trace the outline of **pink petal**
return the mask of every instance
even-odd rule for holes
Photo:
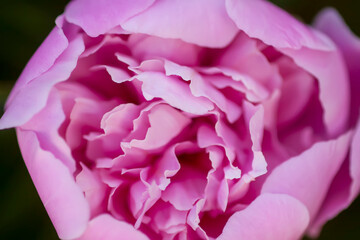
[[[189,1],[175,0],[171,1],[157,0],[151,7],[122,24],[122,27],[126,30],[137,33],[143,33],[165,38],[172,38],[179,39],[202,46],[211,47],[224,47],[233,39],[238,30],[234,24],[229,18],[226,13],[223,0],[205,0]]]
[[[312,221],[321,206],[332,181],[336,174],[339,170],[346,156],[350,142],[351,133],[347,133],[337,139],[314,144],[311,148],[301,154],[286,161],[273,170],[266,180],[262,188],[262,192],[279,193],[287,194],[294,197],[302,202],[308,208],[311,220]]]
[[[154,0],[134,0],[130,1],[126,0],[110,0],[106,1],[90,0],[77,0],[69,3],[65,11],[65,17],[68,22],[72,23],[81,27],[88,35],[92,37],[96,37],[101,34],[103,34],[117,26],[121,25],[124,21],[130,18],[143,11],[153,4]]]
[[[128,43],[130,47],[133,56],[137,59],[144,60],[164,58],[177,63],[185,65],[197,65],[199,61],[199,53],[202,49],[198,46],[176,39],[169,39],[161,38],[153,36],[149,36],[140,34],[134,34],[129,37]]]
[[[11,92],[9,97],[7,101],[7,107],[13,101],[15,97],[24,85],[45,72],[52,67],[56,60],[65,50],[69,44],[68,40],[64,34],[63,30],[59,27],[55,27],[50,33],[35,53],[27,64],[25,68],[16,83],[15,86]]]
[[[101,180],[99,175],[97,171],[92,171],[85,166],[86,165],[81,164],[82,170],[76,177],[76,181],[77,185],[81,188],[85,195],[86,200],[89,204],[91,212],[91,217],[96,216],[101,213],[106,211],[106,205],[105,198],[107,193],[107,189],[105,184]]]
[[[308,231],[311,236],[317,236],[320,231],[322,226],[329,220],[333,218],[341,211],[348,207],[351,203],[358,195],[360,191],[360,147],[360,122],[359,120],[351,145],[350,157],[345,161],[334,180],[321,208],[315,220],[311,226]]]
[[[175,176],[171,178],[171,184],[166,188],[161,197],[164,201],[169,202],[177,209],[181,211],[185,210],[189,210],[192,208],[196,201],[203,197],[207,181],[206,176],[207,172],[202,169],[195,169],[186,165],[182,165],[180,170]],[[187,159],[187,161],[195,161],[195,156],[194,159]]]
[[[197,97],[193,96],[187,84],[182,81],[175,78],[171,76],[165,76],[164,74],[156,72],[146,72],[136,76],[135,78],[143,82],[142,88],[144,96],[147,100],[151,100],[157,97],[164,99],[167,103],[174,107],[193,114],[200,115],[204,114],[213,109],[213,104],[205,98],[201,97]]]
[[[236,23],[237,27],[251,37],[259,39],[268,45],[271,45],[277,48],[284,48],[299,49],[305,47],[312,49],[325,50],[329,50],[333,49],[333,45],[318,33],[305,26],[289,14],[268,1],[256,0],[249,1],[247,0],[226,0],[226,9],[231,19]]]
[[[311,75],[295,65],[292,60],[287,58],[283,58],[277,62],[283,77],[284,81],[281,90],[281,97],[279,102],[278,111],[278,125],[287,124],[293,120],[297,119],[298,117],[303,111],[309,102],[310,98],[314,92],[315,84],[315,79]]]
[[[360,97],[360,80],[360,39],[353,34],[342,18],[339,14],[335,9],[328,8],[322,11],[317,17],[315,21],[315,27],[326,34],[328,36],[334,41],[341,51],[345,59],[350,78],[351,102],[351,114],[350,118],[351,122],[350,122],[353,127],[356,123],[359,115]]]
[[[226,7],[229,15],[241,30],[251,37],[259,39],[268,45],[273,46],[286,55],[290,56],[294,60],[296,64],[303,68],[318,79],[320,88],[320,99],[324,109],[324,121],[327,127],[328,133],[332,136],[336,136],[343,131],[347,122],[348,116],[349,95],[348,82],[343,60],[333,43],[324,35],[302,24],[284,11],[278,8],[274,5],[266,1],[256,0],[251,1],[243,0],[226,0]]]
[[[36,188],[54,226],[60,238],[65,239],[73,239],[78,237],[85,231],[90,215],[89,205],[85,199],[82,191],[75,181],[68,168],[59,160],[54,157],[50,152],[43,150],[39,144],[37,136],[34,132],[18,128],[17,132],[19,144],[27,167]]]
[[[36,132],[37,137],[41,148],[45,150],[50,152],[58,159],[68,168],[71,173],[74,173],[76,169],[76,164],[71,154],[71,150],[63,138],[59,133],[59,129],[65,120],[65,116],[59,94],[55,89],[50,94],[46,106],[29,121],[25,124],[21,126],[22,129]]]
[[[130,142],[130,145],[133,147],[140,148],[145,150],[154,149],[164,146],[168,143],[182,131],[191,121],[190,119],[180,112],[169,106],[164,104],[160,104],[162,105],[155,106],[148,115],[150,126],[147,131],[145,138],[146,139],[140,140],[135,139]]]
[[[111,240],[116,240],[120,239],[127,240],[147,240],[149,239],[146,235],[141,232],[137,230],[131,225],[125,222],[119,221],[115,219],[111,216],[107,214],[102,214],[91,220],[86,231],[78,240],[104,240],[102,239]]]
[[[222,69],[231,69],[234,71],[224,70],[226,76],[230,76],[237,81],[242,81],[249,90],[259,90],[254,93],[261,96],[264,91],[262,88],[268,88],[268,90],[272,90],[280,86],[280,77],[277,68],[272,64],[268,60],[259,48],[259,41],[251,38],[244,33],[240,33],[235,39],[224,51],[217,60],[217,65]]]
[[[228,119],[231,123],[235,122],[241,115],[241,108],[236,103],[229,100],[219,91],[210,84],[205,77],[204,79],[201,75],[191,68],[186,66],[182,66],[170,61],[165,60],[164,65],[166,75],[170,76],[173,75],[181,77],[184,81],[190,81],[190,89],[193,95],[197,97],[204,97],[208,99],[219,107],[226,115]]]
[[[349,200],[352,201],[356,198],[360,191],[360,160],[359,162],[360,156],[360,117],[359,119],[355,133],[354,137],[353,138],[351,146],[350,159],[350,175],[352,179],[352,183],[350,195]]]
[[[68,79],[71,73],[76,66],[77,61],[84,48],[83,40],[80,36],[72,40],[67,48],[58,58],[53,66],[47,71],[41,75],[35,78],[20,89],[7,105],[7,109],[6,111],[0,120],[0,129],[9,128],[21,125],[29,120],[45,106],[51,89],[55,84],[64,81]]]
[[[328,52],[324,51],[317,51],[305,48],[300,50],[284,49],[280,51],[292,58],[296,64],[304,69],[314,76],[318,80],[320,92],[319,97],[324,111],[323,118],[325,125],[330,136],[336,136],[344,131],[347,124],[349,113],[350,97],[349,80],[343,59],[340,52],[336,50]]]
[[[266,173],[267,171],[267,163],[264,156],[262,152],[262,146],[261,148],[263,138],[264,128],[264,110],[263,105],[255,106],[248,102],[244,101],[244,114],[246,125],[248,126],[252,145],[251,149],[253,153],[252,166],[251,164],[252,169],[246,174],[253,179]]]
[[[257,240],[280,240],[299,239],[309,223],[309,215],[305,206],[298,200],[290,196],[283,194],[262,194],[253,201],[247,208],[232,215],[226,224],[222,233],[217,239],[220,240],[236,239]]]

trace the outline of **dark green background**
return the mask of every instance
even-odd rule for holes
[[[15,134],[13,130],[0,131],[0,134],[0,239],[34,239],[45,240],[58,239],[56,234],[32,183],[18,149]],[[0,7],[0,106],[2,110],[9,91],[30,57],[45,38],[54,25],[54,20],[63,10],[68,1],[62,0],[1,0]],[[320,9],[330,5],[338,9],[354,32],[360,35],[360,1],[356,0],[274,0],[274,2],[308,24]],[[360,199],[358,198],[348,209],[326,225],[319,239],[360,239]]]

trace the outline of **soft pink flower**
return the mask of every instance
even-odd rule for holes
[[[269,2],[258,0],[131,0],[76,0],[69,3],[64,14],[56,19],[56,26],[29,62],[9,96],[5,113],[0,121],[1,129],[16,127],[20,146],[25,162],[40,196],[60,238],[93,240],[104,239],[247,239],[299,239],[303,234],[317,235],[324,223],[349,205],[360,192],[360,124],[359,120],[360,92],[360,40],[351,33],[337,13],[330,9],[323,11],[316,20],[315,28],[306,26]]]

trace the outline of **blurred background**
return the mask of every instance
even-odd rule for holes
[[[14,130],[0,131],[0,235],[0,239],[8,240],[15,239],[32,239],[47,240],[58,239],[55,231],[36,192],[19,151]],[[0,115],[2,115],[6,98],[11,88],[29,59],[53,27],[55,18],[62,13],[64,8],[68,1],[64,0],[1,0],[0,17]],[[333,6],[340,12],[351,29],[360,37],[360,1],[355,0],[273,0],[274,3],[285,9],[306,23],[310,23],[318,11],[327,6]],[[349,208],[334,219],[326,224],[318,240],[341,239],[360,239],[360,198],[358,198]]]

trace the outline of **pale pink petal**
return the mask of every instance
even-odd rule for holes
[[[99,99],[77,98],[76,97],[74,106],[69,116],[70,120],[70,124],[66,130],[65,138],[69,146],[73,149],[77,148],[81,145],[84,138],[84,135],[88,134],[92,131],[99,131],[101,119],[103,114],[107,112],[117,105],[117,100],[106,101]]]
[[[257,40],[249,38],[249,36],[244,33],[240,33],[232,43],[224,51],[219,57],[216,62],[216,64],[219,68],[232,69],[233,72],[227,70],[226,75],[234,78],[234,80],[243,79],[244,83],[249,88],[252,90],[262,90],[259,85],[270,90],[277,88],[280,84],[280,78],[277,67],[269,62],[265,55],[259,49]],[[246,79],[250,77],[253,79],[248,80]],[[244,75],[249,77],[243,77]]]
[[[159,202],[153,209],[149,211],[149,215],[152,219],[151,222],[155,225],[156,229],[158,229],[167,233],[168,234],[175,234],[179,232],[179,231],[183,231],[186,226],[187,211],[180,211],[174,208],[171,204],[160,201]]]
[[[91,216],[93,217],[98,215],[101,213],[106,211],[106,205],[105,198],[107,195],[107,190],[106,185],[102,182],[100,177],[97,171],[92,171],[85,166],[86,165],[81,164],[82,170],[76,177],[76,181],[77,185],[81,188],[85,195],[85,197],[90,207]]]
[[[157,160],[153,167],[153,168],[154,173],[150,176],[149,182],[153,180],[156,182],[161,190],[165,190],[168,185],[169,185],[171,181],[171,177],[172,177],[179,171],[181,167],[176,155],[176,150],[183,146],[188,147],[188,145],[192,144],[188,142],[183,142],[185,143],[180,143],[176,144],[165,151],[165,152],[161,158]]]
[[[67,80],[75,67],[78,59],[84,48],[84,44],[82,38],[79,36],[69,43],[69,45],[66,49],[57,59],[55,64],[47,71],[34,79],[18,90],[9,103],[6,111],[0,120],[0,128],[8,128],[18,126],[23,124],[32,118],[32,116],[41,110],[46,104],[51,88],[57,83]]]
[[[204,73],[213,74],[218,74],[220,73],[224,75],[224,77],[219,77],[218,75],[206,77],[206,80],[210,81],[212,85],[213,85],[220,89],[223,89],[227,87],[230,87],[240,92],[245,94],[248,100],[254,102],[260,102],[264,100],[269,97],[269,91],[261,84],[256,80],[248,75],[237,72],[237,70],[219,67],[212,67],[214,68],[201,69]],[[262,71],[263,73],[263,67],[261,67]]]
[[[235,122],[241,115],[241,110],[240,106],[226,98],[224,95],[210,84],[205,77],[204,79],[201,75],[191,68],[186,66],[182,66],[170,61],[166,60],[164,63],[164,67],[166,75],[170,76],[172,75],[179,76],[186,81],[190,81],[190,89],[193,95],[197,97],[204,97],[208,99],[219,107],[226,115],[228,119],[231,123]]]
[[[333,49],[332,43],[318,33],[301,23],[289,14],[268,1],[256,0],[249,1],[247,0],[226,0],[226,9],[229,15],[237,25],[239,29],[244,31],[250,37],[259,39],[268,45],[271,45],[277,48],[285,48],[298,49],[305,47],[312,49],[325,50],[329,50]]]
[[[333,140],[316,143],[312,147],[301,154],[286,161],[273,170],[266,180],[262,188],[262,192],[279,193],[287,194],[294,197],[302,202],[308,208],[311,220],[312,222],[322,204],[333,179],[340,168],[347,154],[352,133],[347,133],[337,139]]]
[[[309,215],[305,206],[298,200],[290,196],[283,194],[262,194],[253,201],[247,208],[232,215],[226,224],[222,233],[217,239],[220,240],[236,239],[257,240],[280,240],[299,239],[305,230],[309,222]]]
[[[143,82],[142,88],[144,96],[147,100],[151,100],[158,97],[163,99],[169,104],[186,112],[198,115],[204,114],[213,109],[213,104],[205,98],[201,97],[197,97],[193,96],[190,90],[188,85],[182,81],[170,76],[165,76],[164,74],[156,72],[146,72],[136,76],[135,78]]]
[[[59,93],[54,89],[50,94],[46,106],[29,121],[25,124],[20,127],[24,130],[28,130],[36,132],[40,146],[43,149],[50,152],[58,159],[68,168],[71,173],[74,173],[76,169],[76,164],[74,158],[72,157],[70,148],[59,133],[59,129],[65,120],[65,116],[62,105],[60,101]]]
[[[50,152],[43,150],[39,144],[38,139],[35,133],[31,131],[18,128],[17,133],[19,144],[27,167],[31,177],[50,218],[58,234],[61,239],[73,239],[78,237],[85,231],[90,215],[89,205],[85,199],[81,189],[76,183],[68,168],[59,160],[54,157]]]
[[[111,77],[112,80],[116,83],[122,83],[129,80],[130,76],[125,70],[120,68],[104,65],[97,65],[93,67],[89,70],[95,70],[104,69],[108,72]]]
[[[194,65],[198,64],[199,60],[199,53],[202,49],[198,46],[176,39],[169,39],[161,38],[153,36],[149,36],[140,34],[134,34],[129,37],[128,43],[130,47],[132,54],[136,59],[143,60],[164,58],[182,65]]]
[[[174,177],[171,178],[171,182],[162,194],[161,198],[165,201],[171,203],[176,209],[181,210],[190,210],[193,206],[197,200],[201,199],[204,195],[205,189],[207,182],[207,175],[209,168],[210,162],[208,162],[207,155],[191,154],[185,157],[185,159],[181,159],[181,155],[179,161],[181,161],[181,168]]]
[[[225,8],[224,0],[203,0],[189,1],[175,0],[171,1],[157,0],[151,7],[122,24],[122,27],[126,30],[137,33],[143,33],[165,38],[172,38],[179,39],[202,46],[213,47],[224,47],[233,39],[238,30],[226,13]]]
[[[68,22],[75,24],[81,27],[88,35],[92,37],[96,37],[101,34],[103,34],[117,26],[121,25],[125,21],[131,17],[143,11],[153,4],[154,0],[134,0],[130,1],[126,0],[110,0],[106,1],[90,0],[77,0],[69,3],[65,11],[65,17]]]
[[[356,124],[359,115],[360,97],[360,80],[360,39],[353,34],[340,15],[335,9],[328,8],[322,11],[317,17],[315,21],[315,27],[326,34],[328,36],[334,41],[341,51],[345,59],[346,64],[349,72],[350,81],[351,99],[351,110],[350,121],[352,127]]]
[[[262,152],[262,144],[264,129],[264,110],[263,105],[255,106],[248,102],[244,102],[244,112],[245,122],[249,129],[250,136],[252,144],[251,149],[253,153],[253,157],[251,167],[252,169],[247,174],[250,178],[255,179],[255,178],[264,174],[267,172],[267,163],[264,156]]]
[[[164,146],[168,143],[182,131],[191,121],[190,119],[180,112],[169,106],[164,104],[158,105],[153,108],[148,115],[150,126],[147,131],[145,138],[143,140],[139,140],[135,139],[130,142],[130,146],[147,150],[150,149],[155,149]]]
[[[130,224],[122,221],[119,221],[107,214],[102,214],[91,220],[86,231],[78,240],[104,240],[102,239],[111,240],[120,240],[118,239],[127,240],[149,240],[149,238],[143,233],[137,230]]]

